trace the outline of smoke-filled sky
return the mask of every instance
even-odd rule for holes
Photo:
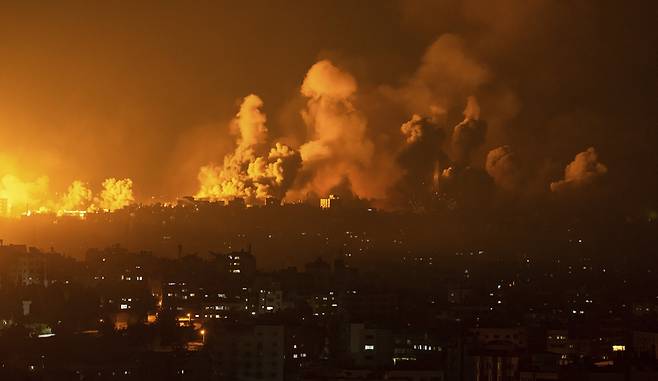
[[[519,196],[563,192],[586,187],[605,189],[637,202],[655,206],[658,188],[657,78],[656,7],[653,1],[465,1],[159,2],[4,2],[0,7],[0,177],[11,175],[12,181],[39,182],[47,175],[50,192],[64,194],[76,179],[100,195],[105,179],[131,179],[136,201],[167,200],[186,195],[257,198],[262,192],[279,197],[300,198],[346,188],[361,198],[395,200],[415,197],[419,188],[432,185],[446,189],[480,183],[463,180],[472,168],[490,180],[495,188]],[[264,130],[251,144],[244,125],[250,121]],[[240,171],[228,189],[223,182],[229,171]]]

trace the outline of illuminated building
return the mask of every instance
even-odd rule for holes
[[[320,201],[320,205],[321,209],[327,209],[339,207],[341,205],[341,201],[340,197],[332,194],[333,195],[330,195],[326,198],[321,198]]]
[[[308,298],[306,302],[310,306],[312,311],[315,316],[326,316],[334,314],[339,312],[339,301],[337,296],[334,291],[327,291],[312,295]]]
[[[279,289],[260,289],[258,299],[258,314],[269,313],[273,313],[277,312],[282,309],[283,292]]]
[[[394,365],[408,364],[412,362],[419,364],[435,363],[439,361],[446,345],[445,343],[441,343],[433,336],[422,330],[410,330],[404,329],[393,333],[393,356],[392,360]]]
[[[318,355],[322,347],[324,335],[315,328],[302,325],[286,324],[285,329],[285,345],[286,349],[285,366],[285,379],[300,379],[300,372],[305,365],[317,361]]]
[[[243,250],[226,254],[219,254],[213,253],[216,259],[220,271],[236,278],[242,278],[244,279],[249,278],[255,274],[256,268],[256,259],[251,253],[251,247],[247,251]]]
[[[265,206],[270,207],[274,207],[281,206],[281,199],[273,197],[267,197],[265,201]]]
[[[546,348],[548,352],[560,354],[565,354],[569,353],[568,348],[568,330],[548,330],[546,336]]]
[[[187,282],[176,281],[171,281],[163,283],[163,291],[162,308],[168,310],[175,311],[182,325],[188,325],[192,320],[203,321],[228,318],[233,312],[242,312],[245,308],[245,304],[242,298],[238,295],[230,295],[225,290],[221,290],[217,288],[210,288],[190,286]]]
[[[389,366],[393,363],[393,339],[391,330],[370,327],[362,323],[353,323],[349,325],[349,353],[352,360],[357,367],[368,368],[375,368]]]

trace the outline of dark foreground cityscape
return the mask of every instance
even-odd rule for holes
[[[387,218],[408,226],[411,220],[440,220],[441,213],[391,215],[368,208],[341,206],[335,197],[332,207],[292,206],[307,217],[285,233],[260,230],[256,225],[281,214],[296,215],[284,206],[252,207],[195,202],[189,197],[174,207],[144,206],[123,211],[133,222],[122,234],[147,238],[156,230],[165,241],[176,240],[177,228],[199,224],[215,226],[215,235],[223,242],[246,242],[232,250],[191,253],[180,243],[174,255],[127,249],[118,244],[86,251],[83,260],[4,241],[0,247],[0,380],[392,380],[425,381],[458,380],[656,380],[658,376],[658,289],[653,251],[658,236],[655,218],[609,223],[610,231],[633,239],[592,237],[576,223],[567,227],[557,224],[546,247],[491,251],[484,246],[449,252],[414,248],[400,236],[344,229],[367,215],[369,226],[385,227]],[[113,221],[122,220],[121,212],[80,217],[39,216],[39,232],[72,224],[94,223],[96,229],[111,230]],[[269,259],[266,270],[259,255],[274,235],[282,235],[288,249],[308,261],[297,266],[278,266]],[[254,227],[237,231],[229,216],[251,216]],[[229,224],[211,224],[204,219],[225,216]],[[169,223],[152,225],[152,219]],[[389,244],[397,248],[386,255]],[[511,223],[506,229],[521,229]],[[531,241],[541,242],[536,234]]]

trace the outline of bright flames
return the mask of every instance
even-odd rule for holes
[[[29,216],[34,214],[53,213],[59,216],[74,216],[82,218],[89,212],[104,211],[113,211],[124,207],[134,202],[132,187],[132,180],[109,178],[102,183],[102,189],[96,197],[87,184],[79,180],[73,181],[64,194],[58,197],[50,193],[48,177],[40,177],[34,181],[25,181],[13,175],[4,175],[0,181],[0,216],[18,217],[22,215]]]

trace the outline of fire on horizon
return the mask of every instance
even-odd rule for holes
[[[117,210],[133,203],[172,202],[183,195],[225,203],[240,198],[248,205],[262,205],[269,199],[297,202],[336,195],[360,199],[385,210],[416,208],[434,195],[531,200],[557,196],[570,203],[596,195],[628,194],[628,208],[655,209],[657,155],[655,151],[655,42],[647,34],[650,13],[610,4],[575,5],[540,2],[505,1],[498,3],[469,1],[432,4],[420,2],[383,2],[377,5],[336,2],[329,7],[293,2],[278,6],[209,5],[201,7],[169,5],[152,9],[142,3],[120,10],[108,5],[72,4],[62,7],[21,4],[3,5],[0,20],[7,42],[0,49],[0,130],[4,141],[0,157],[0,215],[13,217],[42,213],[82,215],[89,212]],[[337,28],[330,20],[344,19],[344,27]]]

